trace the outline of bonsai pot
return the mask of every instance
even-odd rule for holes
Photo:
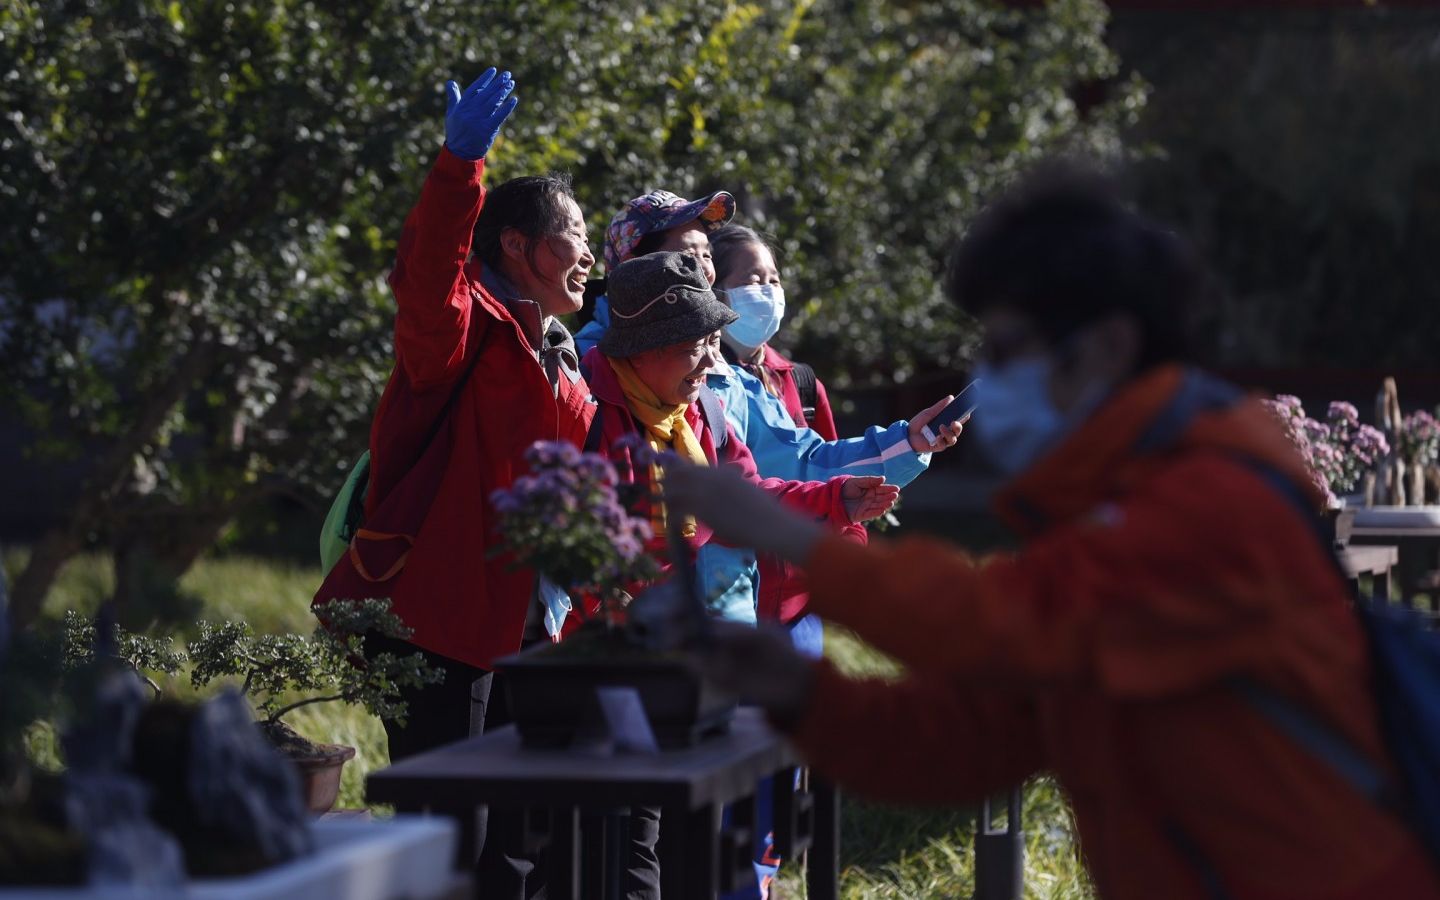
[[[330,811],[337,799],[344,764],[356,755],[356,749],[347,745],[315,743],[303,737],[282,721],[256,723],[262,733],[275,748],[295,764],[301,777],[303,797],[308,811],[318,815]]]
[[[595,704],[593,687],[628,687],[636,690],[657,743],[663,750],[690,746],[707,736],[726,731],[738,699],[707,684],[678,659],[623,645],[609,636],[581,633],[557,645],[542,645],[496,661],[496,669],[504,674],[510,710],[524,745],[532,747],[558,748],[570,745]]]
[[[350,746],[333,744],[319,744],[316,748],[323,752],[319,755],[301,757],[291,756],[301,775],[304,800],[308,810],[317,815],[330,811],[337,800],[344,764],[356,755],[356,749]]]

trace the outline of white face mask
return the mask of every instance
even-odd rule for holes
[[[991,460],[1008,475],[1014,475],[1029,467],[1055,445],[1101,404],[1109,393],[1108,385],[1098,383],[1087,387],[1073,408],[1063,415],[1055,406],[1048,391],[1054,364],[1049,356],[1019,358],[998,368],[982,362],[973,373],[977,386],[976,437]]]
[[[726,327],[725,332],[730,339],[743,347],[757,348],[769,341],[778,331],[785,315],[785,297],[783,287],[773,284],[746,285],[728,289],[725,293],[731,307],[739,317],[737,321]]]

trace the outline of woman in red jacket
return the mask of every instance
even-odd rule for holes
[[[365,527],[328,576],[313,601],[317,610],[333,598],[385,596],[413,633],[408,641],[367,640],[367,651],[418,652],[446,673],[444,683],[408,693],[406,722],[384,721],[392,761],[469,735],[473,700],[480,727],[504,724],[503,693],[489,670],[493,660],[545,635],[534,572],[487,553],[495,537],[489,495],[524,473],[523,451],[537,439],[582,442],[594,411],[568,332],[555,318],[579,309],[593,256],[568,180],[555,176],[515,178],[488,192],[481,186],[486,154],[515,103],[510,74],[490,70],[463,92],[449,82],[446,140],[399,239],[396,263],[389,280],[397,302],[395,337],[396,363],[373,422]],[[488,896],[523,895],[529,862],[509,854],[488,866],[485,859],[505,853],[500,820],[493,818],[479,876]]]

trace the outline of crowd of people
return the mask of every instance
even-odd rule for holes
[[[962,434],[963,419],[925,434],[950,396],[904,420],[840,439],[822,382],[770,346],[785,317],[785,286],[775,252],[724,191],[692,201],[659,189],[624,203],[604,235],[605,293],[597,298],[586,218],[563,176],[526,176],[485,188],[485,158],[516,102],[510,75],[490,70],[466,89],[449,84],[444,143],[401,234],[390,283],[397,303],[394,370],[374,417],[364,528],[328,575],[315,601],[385,592],[413,636],[374,647],[421,654],[447,674],[443,684],[410,693],[406,723],[385,722],[392,761],[510,721],[495,659],[569,633],[586,610],[561,588],[499,555],[489,495],[524,474],[523,452],[535,441],[563,441],[609,457],[642,498],[662,562],[666,531],[682,533],[701,595],[716,598],[721,630],[699,661],[706,673],[762,707],[818,771],[847,789],[894,802],[966,805],[1042,771],[1054,772],[1071,800],[1087,863],[1105,897],[1315,898],[1440,897],[1430,860],[1400,819],[1371,802],[1249,707],[1234,678],[1253,678],[1323,716],[1384,767],[1365,650],[1341,580],[1304,521],[1309,478],[1266,412],[1237,390],[1189,365],[1183,310],[1205,281],[1187,245],[1125,206],[1103,180],[1070,167],[1037,172],[972,223],[953,255],[946,292],[985,327],[974,438],[1009,478],[996,509],[1026,540],[1016,554],[980,562],[938,539],[869,542],[865,527]],[[543,892],[543,875],[519,817],[496,810],[488,819],[477,874],[481,896],[524,898]],[[900,682],[849,679],[823,660],[822,619],[843,624],[908,667]],[[632,809],[626,897],[658,898],[657,811]],[[763,896],[779,861],[761,841],[753,896]],[[590,320],[573,336],[561,320],[584,309]],[[643,444],[680,460],[662,469]]]

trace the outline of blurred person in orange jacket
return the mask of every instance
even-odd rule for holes
[[[811,575],[811,607],[907,665],[902,681],[851,678],[793,652],[782,634],[729,629],[701,659],[709,675],[763,706],[817,771],[855,793],[894,803],[968,805],[1046,770],[1057,777],[1072,805],[1087,865],[1104,898],[1350,900],[1440,897],[1440,883],[1420,843],[1400,820],[1356,791],[1336,770],[1282,732],[1241,695],[1236,679],[1250,680],[1310,710],[1393,775],[1378,727],[1370,661],[1346,585],[1292,494],[1321,502],[1298,456],[1258,401],[1188,365],[1183,322],[1207,279],[1183,242],[1126,207],[1103,179],[1078,169],[1051,168],[1033,176],[983,213],[957,248],[946,285],[950,298],[980,319],[987,337],[973,433],[1010,477],[994,507],[1024,540],[1017,553],[980,562],[941,540],[918,536],[857,546],[788,511],[719,469],[678,469],[667,477],[668,501],[712,526],[717,536],[802,563]]]

